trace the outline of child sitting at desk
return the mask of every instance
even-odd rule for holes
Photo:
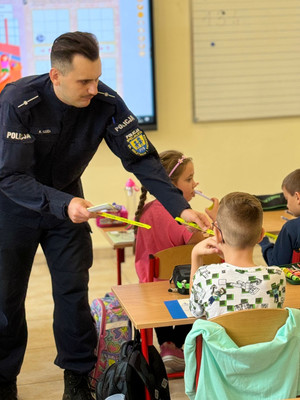
[[[253,254],[254,246],[264,237],[264,229],[262,228],[263,212],[261,204],[258,199],[248,193],[234,192],[225,196],[220,203],[214,228],[215,236],[202,241],[193,248],[190,288],[190,310],[194,316],[199,317],[204,315],[209,319],[233,311],[258,308],[282,308],[285,296],[285,286],[286,282],[285,275],[279,267],[256,266],[253,260]],[[218,253],[226,261],[222,263],[203,266],[202,255]]]
[[[285,223],[282,228],[275,243],[271,243],[267,237],[264,238],[260,244],[262,249],[262,253],[267,265],[280,265],[292,263],[293,251],[299,251],[300,245],[300,218],[295,218]],[[282,188],[285,199],[286,197],[288,210],[296,217],[300,217],[300,169],[297,169],[285,177],[282,183]]]
[[[196,243],[203,239],[202,233],[198,230],[193,232],[185,226],[178,224],[174,219],[157,200],[152,201],[145,205],[147,191],[143,186],[140,198],[140,202],[134,219],[153,226],[150,230],[142,229],[137,229],[136,242],[135,263],[136,269],[140,282],[149,282],[149,254],[154,254],[159,251],[175,246]],[[170,178],[173,184],[182,191],[185,199],[189,202],[195,195],[194,189],[198,185],[194,180],[194,168],[192,159],[184,156],[181,152],[171,150],[160,153],[160,159]],[[164,362],[168,372],[175,371],[183,371],[185,365],[183,353],[181,349],[187,334],[191,328],[190,324],[175,327],[155,328],[161,351],[161,356]],[[211,217],[215,211],[211,210],[208,213]],[[216,204],[218,199],[212,199]]]

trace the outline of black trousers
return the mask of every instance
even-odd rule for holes
[[[0,382],[14,380],[20,371],[24,356],[27,343],[27,329],[25,309],[25,299],[33,261],[39,243],[44,251],[51,277],[53,298],[54,302],[53,329],[57,350],[55,364],[64,369],[69,369],[79,373],[87,373],[92,369],[96,360],[94,352],[97,340],[95,328],[90,311],[88,296],[89,269],[92,264],[92,248],[89,225],[87,223],[81,224],[74,224],[70,221],[64,221],[53,228],[32,229],[8,219],[1,212],[0,217],[0,315],[4,316],[0,321]],[[1,320],[5,322],[1,326]]]
[[[159,345],[161,345],[165,342],[172,342],[177,346],[175,347],[181,348],[183,345],[186,337],[190,330],[191,330],[192,326],[193,325],[190,324],[186,325],[172,326],[157,328],[155,328],[155,333],[156,331],[157,338]]]

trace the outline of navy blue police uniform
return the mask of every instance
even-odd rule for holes
[[[119,157],[125,169],[135,174],[140,181],[167,209],[175,217],[189,206],[178,189],[173,186],[160,163],[156,150],[138,125],[137,118],[132,114],[118,94],[99,81],[98,93],[86,108],[78,108],[64,104],[55,95],[49,74],[37,76],[27,77],[6,86],[0,96],[0,312],[4,314],[6,323],[1,336],[0,347],[0,382],[15,379],[21,368],[27,341],[27,330],[24,305],[29,277],[37,247],[41,245],[47,261],[51,277],[54,303],[54,318],[53,327],[57,350],[55,362],[59,367],[83,374],[91,370],[95,362],[96,335],[88,301],[89,268],[92,264],[92,249],[89,223],[75,224],[69,219],[66,210],[73,197],[84,197],[80,178],[103,138],[115,155]]]

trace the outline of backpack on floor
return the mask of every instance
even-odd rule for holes
[[[149,365],[141,352],[141,344],[137,334],[135,340],[128,341],[122,345],[121,353],[121,357],[119,361],[109,367],[100,377],[96,385],[96,400],[104,400],[109,396],[116,394],[124,394],[126,400],[145,400],[145,389],[147,386],[151,400],[170,400],[169,384],[164,364],[156,348],[152,345],[148,347],[149,355]]]
[[[132,338],[131,322],[113,293],[107,293],[104,298],[98,298],[94,300],[91,305],[91,312],[95,321],[98,338],[98,342],[96,350],[97,354],[97,361],[94,369],[91,373],[91,384],[94,386],[98,378],[103,372],[108,367],[120,359],[121,345]]]

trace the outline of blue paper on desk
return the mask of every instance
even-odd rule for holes
[[[193,317],[193,316],[189,309],[189,298],[185,298],[185,299],[176,300],[164,301],[165,304],[167,308],[173,319],[182,319],[186,318]]]

